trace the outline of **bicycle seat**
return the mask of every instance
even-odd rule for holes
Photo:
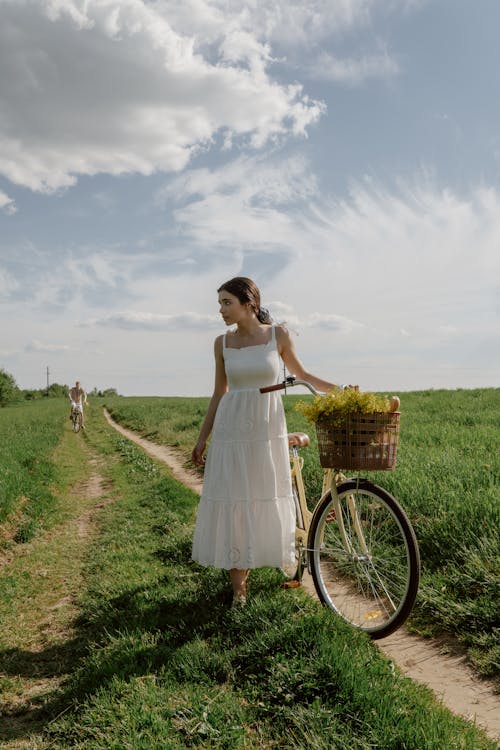
[[[300,447],[298,448],[306,447],[310,444],[310,440],[308,435],[304,433],[300,432],[288,433],[288,443],[290,447]]]

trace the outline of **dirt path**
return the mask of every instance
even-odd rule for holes
[[[443,641],[427,640],[408,634],[403,628],[394,634],[378,642],[377,645],[385,656],[395,662],[402,673],[432,689],[436,695],[448,709],[481,727],[493,739],[500,740],[500,696],[495,693],[492,683],[478,679],[466,665],[464,656],[453,656],[443,652],[450,649]],[[120,433],[143,448],[147,453],[169,466],[175,478],[200,495],[203,482],[198,475],[185,469],[183,465],[184,460],[180,453],[166,446],[161,446],[141,437],[115,422],[105,410],[106,420]],[[302,584],[312,595],[316,596],[311,578],[306,574]]]
[[[202,480],[196,472],[187,470],[183,465],[185,460],[179,452],[167,446],[158,444],[143,438],[133,431],[123,427],[115,421],[112,418],[108,411],[104,408],[104,415],[109,424],[115,428],[121,434],[137,444],[151,456],[167,464],[171,470],[173,475],[177,480],[191,489],[196,493],[201,494],[202,484]]]

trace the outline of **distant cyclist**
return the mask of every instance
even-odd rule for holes
[[[85,428],[84,419],[83,408],[83,404],[88,404],[86,392],[80,385],[80,381],[76,381],[74,386],[69,390],[68,394],[71,404],[70,419],[72,418],[72,414],[73,410],[78,411],[81,415],[81,424],[82,428]]]

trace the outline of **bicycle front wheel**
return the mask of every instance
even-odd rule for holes
[[[366,632],[373,638],[385,637],[402,625],[411,612],[418,589],[420,566],[418,547],[414,532],[406,515],[394,497],[381,488],[366,480],[347,480],[338,486],[338,503],[330,492],[326,494],[316,510],[312,521],[308,543],[314,584],[320,600],[353,626]]]

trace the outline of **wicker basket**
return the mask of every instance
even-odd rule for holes
[[[321,417],[316,424],[320,461],[322,468],[329,468],[359,470],[391,470],[395,468],[399,432],[400,412],[374,412],[376,413],[347,415],[340,423],[332,417]]]

